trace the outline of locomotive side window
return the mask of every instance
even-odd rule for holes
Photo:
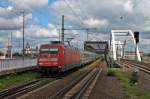
[[[58,54],[58,48],[51,48],[49,49],[41,49],[41,54]]]

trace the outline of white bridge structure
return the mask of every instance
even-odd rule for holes
[[[130,30],[111,30],[110,41],[110,54],[114,61],[115,61],[121,58],[124,58],[125,53],[124,49],[126,44],[126,40],[125,38],[126,36],[127,38],[132,40],[134,46],[133,46],[135,49],[135,56],[138,61],[141,61],[141,57],[139,52],[138,43],[137,45],[134,37],[134,33]],[[116,38],[118,37],[121,38],[122,39],[118,41]],[[124,37],[124,38],[122,38],[120,37]]]

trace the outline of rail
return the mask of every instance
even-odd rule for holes
[[[49,83],[51,81],[47,80],[36,80],[34,81],[33,81],[29,83],[16,87],[2,91],[0,93],[0,99],[17,99],[18,97],[22,96],[27,93],[39,88]]]
[[[99,71],[101,72],[101,70],[96,67],[99,66],[99,62],[93,66],[95,66],[95,67],[89,70],[85,73],[79,77],[77,78],[69,84],[63,88],[58,92],[49,98],[52,99],[78,99],[82,97],[88,87],[93,81],[98,74],[100,74]],[[66,94],[69,93],[69,95]],[[74,89],[75,87],[75,91]],[[73,89],[73,93],[72,91]]]
[[[121,63],[125,66],[129,68],[138,68],[139,70],[144,72],[150,74],[150,65],[149,67],[147,63],[147,65],[143,63],[137,63],[133,61],[123,60],[121,60]]]

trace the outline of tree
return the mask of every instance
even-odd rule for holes
[[[0,56],[3,56],[4,54],[1,50],[0,52]]]
[[[21,56],[20,53],[17,52],[12,55],[14,56]]]

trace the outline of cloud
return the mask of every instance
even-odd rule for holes
[[[39,38],[46,37],[58,37],[59,35],[57,28],[52,24],[48,24],[48,25],[49,26],[45,27],[38,25],[31,25],[25,28],[25,36],[37,39]],[[13,32],[14,39],[15,38],[22,38],[22,30],[17,30]]]
[[[65,21],[67,21],[79,27],[96,27],[100,36],[101,40],[109,40],[109,36],[111,28],[112,29],[130,29],[134,31],[140,31],[141,39],[146,38],[149,42],[148,38],[150,34],[146,34],[150,32],[150,21],[149,15],[150,17],[150,10],[149,12],[150,6],[150,1],[148,0],[89,0],[66,0],[68,3],[81,19],[80,21],[78,18],[72,11],[64,1],[57,1],[51,4],[51,6],[56,12],[54,13],[60,13],[65,15],[66,17]],[[81,24],[81,21],[84,22],[85,25]],[[105,35],[108,37],[103,38],[103,35]],[[123,19],[120,19],[120,17],[123,17]],[[144,46],[148,46],[148,44]]]
[[[57,0],[51,3],[50,3],[50,7],[46,7],[48,6],[48,0],[7,0],[10,2],[9,3],[8,7],[4,8],[0,7],[0,29],[5,29],[7,30],[14,29],[16,32],[16,37],[20,38],[22,33],[21,31],[22,25],[22,17],[20,12],[18,16],[14,13],[9,11],[10,10],[14,10],[17,12],[22,10],[23,9],[27,11],[25,21],[27,25],[26,24],[25,31],[26,35],[32,37],[37,37],[35,38],[41,37],[54,36],[58,35],[58,32],[54,24],[49,24],[46,26],[42,26],[32,23],[31,20],[37,21],[39,23],[41,20],[34,17],[34,20],[31,12],[37,10],[35,9],[45,8],[49,8],[50,13],[54,15],[53,19],[52,20],[56,21],[60,21],[60,15],[65,15],[65,27],[77,28],[79,27],[83,28],[84,27],[96,27],[97,29],[97,35],[91,35],[92,40],[93,39],[97,37],[97,40],[109,40],[109,36],[111,28],[112,29],[130,29],[134,31],[140,31],[141,39],[149,39],[150,25],[150,21],[149,15],[150,17],[150,10],[149,12],[150,6],[150,1],[148,0],[66,0],[68,4],[68,5],[63,1],[65,0]],[[69,33],[79,32],[80,37],[82,43],[86,38],[86,31],[65,31],[65,33]],[[72,9],[76,12],[76,14],[72,12]],[[68,7],[69,4],[73,8]],[[122,15],[123,19],[119,19]],[[148,47],[148,43],[146,43],[147,45]],[[145,44],[142,45],[146,46]]]
[[[10,9],[10,6],[5,8],[1,7],[0,8],[0,17],[9,19],[10,18],[15,16],[14,13],[11,12],[7,9]],[[12,8],[11,7],[11,9],[12,9]]]
[[[25,23],[29,23],[27,22],[30,21],[32,18],[32,10],[34,9],[38,9],[44,7],[46,7],[48,4],[48,0],[38,0],[38,2],[37,4],[37,0],[8,0],[9,4],[8,6],[4,7],[0,7],[0,29],[2,30],[6,30],[21,29],[22,27],[22,10],[26,11],[25,12]]]
[[[0,38],[0,42],[4,42],[6,40],[4,38]]]
[[[14,6],[18,9],[31,10],[36,8],[40,8],[44,7],[48,5],[48,0],[37,0],[39,1],[35,0],[9,0],[10,4]]]
[[[59,38],[59,33],[56,27],[57,26],[54,26],[53,24],[49,24],[45,27],[44,27],[40,25],[31,25],[25,28],[25,46],[28,41],[33,48],[34,48],[34,47],[39,45],[43,43],[47,43],[51,41],[52,40],[58,40]],[[4,33],[6,34],[2,36],[2,34],[0,40],[0,45],[4,45],[2,46],[3,48],[6,47],[8,42],[7,43],[8,35],[10,38],[10,32],[14,33],[13,34],[13,49],[20,49],[21,51],[22,47],[22,30],[15,30],[11,31],[7,30],[8,31],[4,30],[6,31],[2,33],[4,34]]]
[[[47,5],[48,7],[48,0],[38,0],[38,2],[37,4],[37,0],[8,0],[8,5],[4,7],[0,7],[0,32],[1,40],[0,38],[1,45],[5,45],[4,43],[8,42],[7,41],[7,34],[11,32],[13,32],[13,36],[14,40],[20,40],[18,41],[14,41],[15,46],[21,46],[22,42],[22,27],[23,19],[21,11],[24,10],[25,10],[25,36],[27,36],[34,37],[35,39],[39,37],[44,37],[52,35],[48,32],[52,32],[53,34],[54,35],[56,31],[53,28],[49,27],[45,27],[37,25],[34,25],[32,29],[32,27],[30,27],[33,21],[31,20],[40,20],[38,19],[33,19],[32,12],[34,10],[46,7]],[[26,37],[25,39],[27,39]],[[6,32],[3,32],[4,31]]]
[[[10,30],[21,29],[22,27],[22,23],[23,21],[22,16],[17,16],[15,17],[8,18],[6,17],[0,17],[0,30]],[[32,19],[32,14],[30,13],[26,15],[25,16],[25,23],[29,22],[27,21],[30,20]]]
[[[48,26],[47,27],[43,27],[39,25],[31,25],[30,27],[26,28],[25,32],[26,30],[26,35],[33,37],[40,37],[38,38],[43,37],[49,37],[58,36],[59,35],[57,30],[55,26],[52,24],[48,24]]]
[[[102,20],[96,19],[90,18],[92,19],[85,20],[84,23],[92,27],[102,27],[108,24],[108,21],[106,20]]]
[[[20,27],[21,21],[18,19],[20,18],[16,18],[10,19],[0,18],[0,29],[3,30],[15,29],[19,29],[21,26]]]
[[[132,1],[128,1],[126,2],[125,2],[124,6],[123,4],[125,11],[126,11],[130,13],[134,12],[133,11],[133,5]]]
[[[67,6],[64,1],[57,1],[50,5],[56,12],[54,13],[61,13],[65,15],[66,17],[66,21],[68,21],[75,24],[76,25],[85,27],[81,24],[81,20],[83,22],[85,22],[85,26],[90,25],[90,26],[96,23],[101,23],[106,26],[109,25],[107,28],[111,29],[115,28],[115,29],[119,28],[118,29],[122,28],[127,29],[129,28],[135,30],[142,30],[146,28],[149,28],[150,23],[145,27],[144,23],[148,19],[144,17],[146,16],[148,17],[150,13],[148,9],[150,9],[149,5],[150,3],[150,1],[146,0],[92,0],[87,2],[87,0],[66,0],[72,8],[77,14],[77,15],[74,14],[70,8],[70,7]],[[106,30],[105,29],[104,26],[101,30],[102,31]],[[122,18],[124,19],[120,20],[120,16],[124,17]],[[79,20],[79,18],[76,16],[78,16],[83,19]],[[98,22],[99,21],[101,22]],[[109,24],[106,24],[107,23]],[[142,28],[139,28],[140,27]]]

